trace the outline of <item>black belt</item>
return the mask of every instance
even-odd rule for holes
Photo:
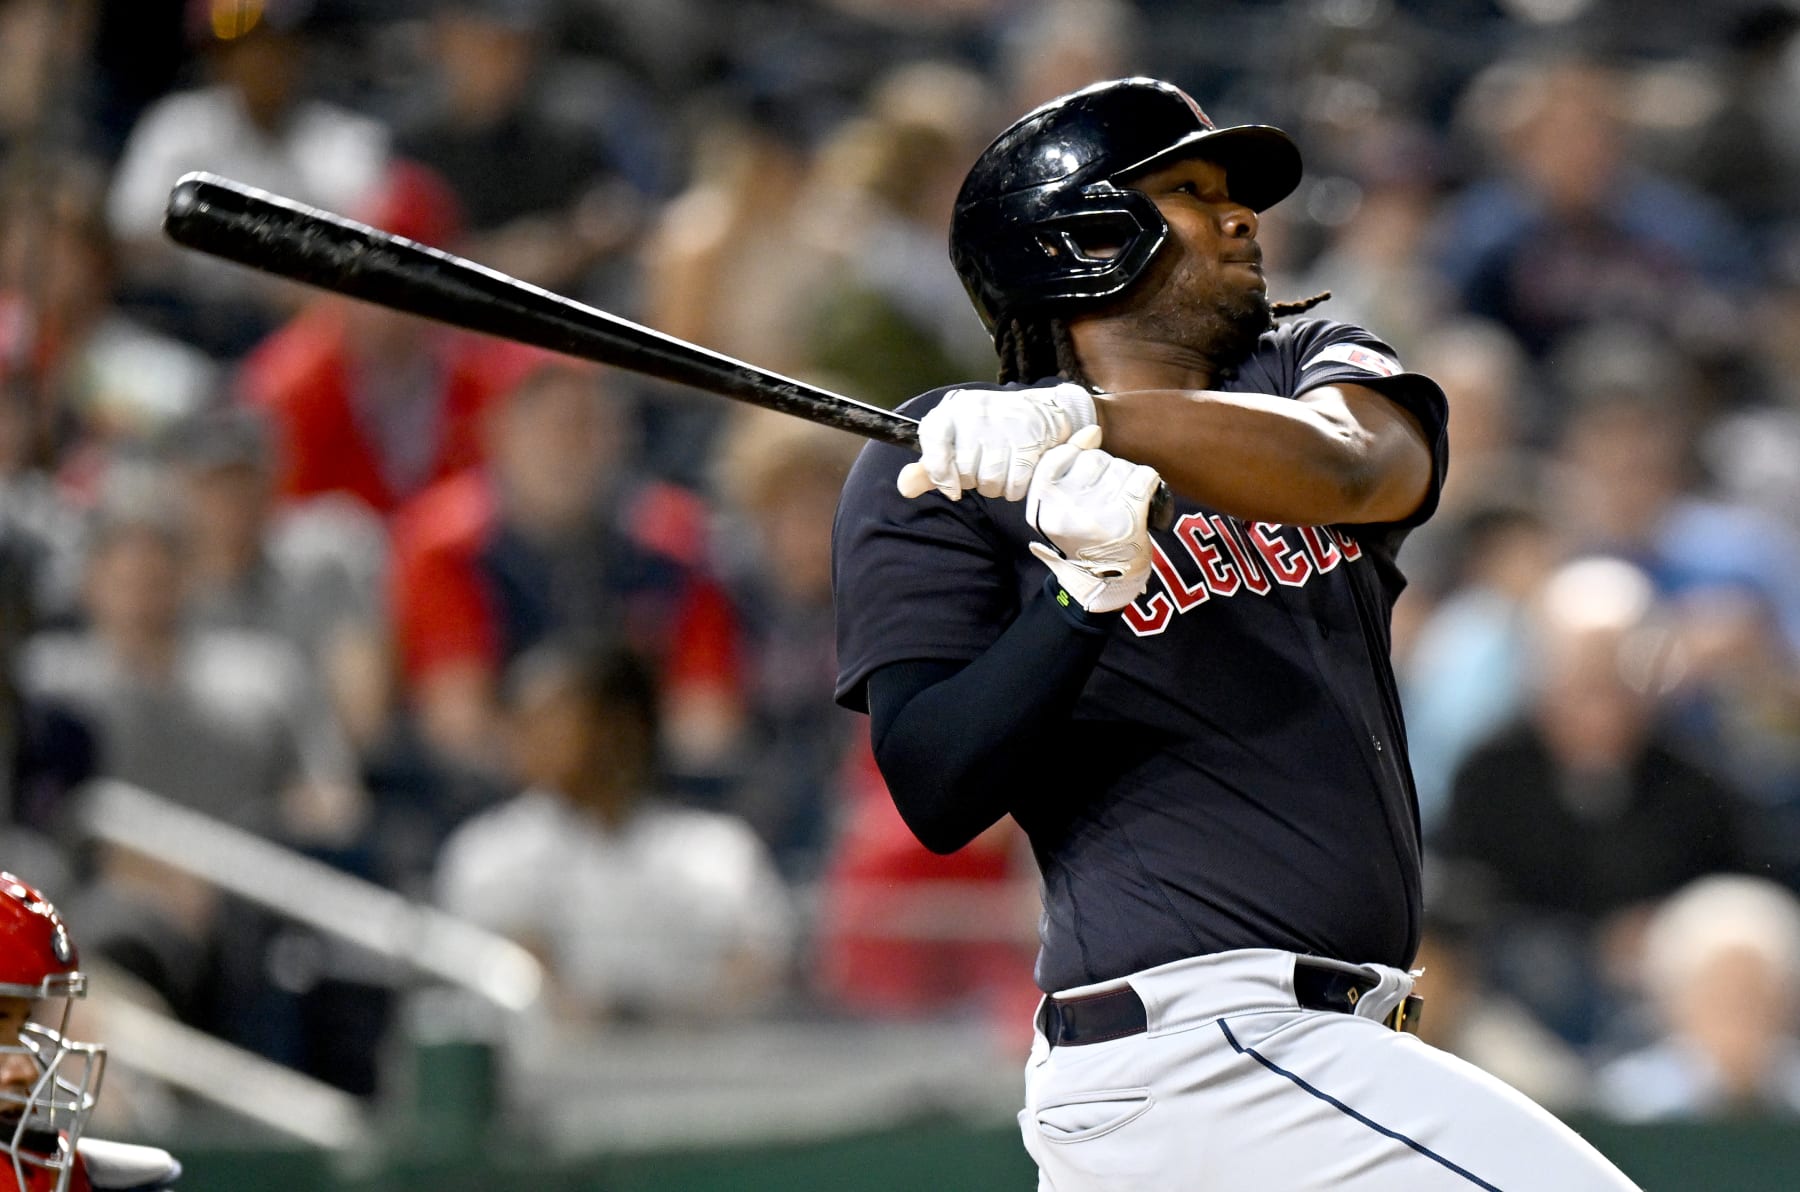
[[[1129,985],[1116,990],[1066,999],[1044,998],[1036,1022],[1052,1047],[1098,1043],[1143,1033],[1147,1028],[1147,1013],[1141,998]],[[1374,977],[1298,958],[1294,970],[1295,1001],[1302,1008],[1353,1014],[1360,998],[1379,984]],[[1424,999],[1417,995],[1409,995],[1382,1022],[1393,1030],[1417,1034]]]

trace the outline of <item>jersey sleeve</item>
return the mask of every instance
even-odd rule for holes
[[[1350,324],[1322,320],[1295,324],[1289,346],[1291,375],[1289,394],[1296,397],[1312,389],[1335,384],[1355,384],[1376,391],[1412,415],[1419,424],[1432,451],[1433,465],[1429,489],[1416,511],[1391,527],[1405,530],[1423,523],[1435,512],[1448,465],[1447,402],[1442,389],[1432,379],[1403,367],[1395,350],[1365,330]]]
[[[981,655],[1019,612],[1019,600],[1014,567],[985,511],[986,499],[970,492],[956,503],[935,492],[907,500],[895,488],[897,474],[917,454],[895,446],[873,442],[863,450],[845,483],[833,530],[833,571],[838,663],[837,702],[853,710],[867,711],[865,681],[875,669],[892,662],[920,659],[970,661]],[[948,391],[938,391],[907,404],[902,411],[918,418]]]

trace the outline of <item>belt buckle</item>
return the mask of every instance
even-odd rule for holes
[[[1423,998],[1419,995],[1407,995],[1383,1021],[1384,1025],[1397,1032],[1418,1035],[1423,1008]]]

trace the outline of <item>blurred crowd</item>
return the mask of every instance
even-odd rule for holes
[[[1188,87],[1219,121],[1281,124],[1306,153],[1308,181],[1262,223],[1277,298],[1331,289],[1321,315],[1368,325],[1449,394],[1453,458],[1440,513],[1408,542],[1395,642],[1429,851],[1425,1033],[1559,1109],[1652,1118],[1800,1109],[1800,9],[1774,2],[1602,4],[1563,0],[343,0],[0,0],[0,855],[54,896],[84,942],[183,1020],[360,1094],[378,1093],[393,993],[293,945],[293,931],[151,856],[93,843],[79,794],[92,778],[123,780],[514,937],[546,961],[554,1016],[571,1027],[740,1015],[1028,1018],[1035,890],[1029,855],[1003,826],[951,858],[917,847],[889,806],[858,718],[835,707],[828,540],[836,493],[859,444],[847,435],[304,289],[171,247],[159,226],[173,181],[201,168],[353,216],[744,359],[880,404],[994,371],[991,349],[946,263],[945,227],[961,173],[995,131],[1033,104],[1099,78],[1152,73]]]

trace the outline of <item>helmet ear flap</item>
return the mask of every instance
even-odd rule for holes
[[[987,235],[964,237],[954,258],[990,331],[1005,318],[1034,309],[1070,309],[1101,301],[1122,292],[1134,282],[1167,239],[1168,227],[1152,200],[1140,192],[1099,184],[1076,191],[1062,190],[1009,196],[980,212],[964,212],[966,226],[984,225]]]

